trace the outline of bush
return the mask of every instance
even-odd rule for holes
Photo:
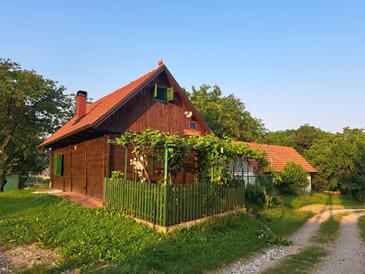
[[[246,188],[245,195],[246,201],[249,203],[255,204],[265,208],[270,208],[273,204],[273,199],[268,192],[266,187],[258,184],[249,184]]]
[[[281,194],[295,194],[295,195],[303,193],[308,185],[307,173],[302,166],[292,162],[288,162],[284,168],[283,172],[279,173],[278,187]]]

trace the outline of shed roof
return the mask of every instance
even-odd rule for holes
[[[290,162],[293,162],[297,164],[302,166],[308,173],[315,173],[318,171],[314,167],[303,158],[295,149],[291,147],[263,144],[244,142],[249,148],[264,152],[266,160],[271,164],[273,171],[279,172],[284,170],[285,165]]]

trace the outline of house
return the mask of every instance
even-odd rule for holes
[[[244,142],[244,144],[248,147],[265,153],[265,160],[269,163],[270,169],[274,172],[279,172],[283,171],[286,164],[290,162],[293,162],[303,167],[306,172],[307,172],[308,184],[306,191],[309,192],[311,191],[311,182],[313,174],[317,173],[317,170],[300,155],[295,149],[291,147],[274,145],[263,144]],[[249,161],[247,172],[249,176],[254,176],[259,169],[257,162]]]
[[[75,192],[99,198],[103,197],[104,177],[111,177],[111,172],[115,170],[121,170],[128,165],[128,179],[133,179],[133,170],[125,156],[123,148],[109,143],[112,138],[118,136],[125,131],[140,132],[150,128],[183,136],[188,135],[198,135],[208,133],[210,130],[175,79],[161,60],[158,67],[123,87],[103,97],[91,104],[87,104],[87,91],[78,91],[76,97],[76,115],[40,145],[51,149],[51,187],[65,191]],[[194,165],[186,163],[185,171],[178,175],[177,182],[182,183],[193,181]]]

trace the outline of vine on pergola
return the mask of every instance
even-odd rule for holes
[[[153,157],[155,161],[164,162],[165,151],[167,150],[167,160],[168,180],[170,184],[175,182],[177,173],[183,169],[184,158],[193,153],[197,156],[198,179],[204,181],[215,182],[219,184],[224,184],[230,181],[232,176],[229,171],[230,164],[241,157],[258,160],[262,160],[264,155],[254,150],[248,148],[243,144],[233,144],[231,139],[226,137],[221,139],[212,134],[201,136],[192,136],[186,138],[151,129],[148,129],[140,133],[125,132],[119,137],[115,138],[112,142],[130,149],[134,157],[130,159],[130,163],[141,181],[151,182],[150,163],[149,159]]]

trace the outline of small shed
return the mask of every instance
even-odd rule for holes
[[[303,156],[298,153],[294,148],[286,146],[271,145],[267,144],[263,144],[248,142],[243,143],[248,147],[265,153],[265,160],[269,163],[271,170],[275,172],[279,172],[283,171],[287,163],[293,162],[303,167],[306,172],[307,172],[308,184],[306,191],[309,192],[311,191],[311,182],[313,174],[317,173],[317,171],[309,162],[305,160]],[[249,170],[254,174],[258,170],[257,163],[251,160]]]
[[[13,174],[14,175],[10,175],[6,176],[6,180],[7,182],[4,187],[4,192],[9,191],[15,190],[19,189],[19,175]]]

